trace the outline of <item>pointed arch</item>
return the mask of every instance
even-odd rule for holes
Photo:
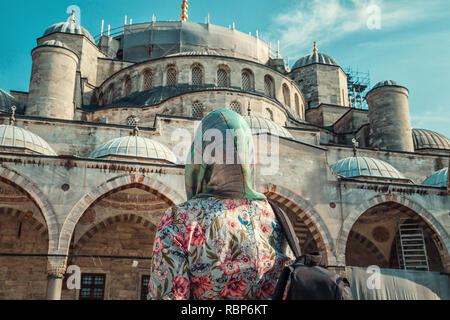
[[[59,240],[58,253],[61,254],[67,254],[69,251],[69,247],[73,232],[79,220],[86,210],[94,204],[105,197],[119,190],[125,189],[134,186],[140,186],[144,188],[148,191],[164,199],[170,207],[183,202],[186,200],[174,190],[160,182],[157,179],[143,175],[127,174],[109,180],[98,186],[79,200],[67,216],[62,227]]]
[[[272,184],[268,184],[263,187],[262,192],[270,199],[282,204],[294,212],[296,216],[304,222],[316,243],[319,251],[326,255],[326,260],[329,265],[335,265],[334,248],[334,242],[326,225],[322,218],[308,202],[299,196],[289,190],[283,188]]]
[[[363,202],[350,213],[344,221],[340,231],[336,245],[336,254],[338,265],[345,266],[345,256],[346,246],[352,227],[365,212],[375,206],[385,203],[393,202],[401,205],[411,210],[423,219],[427,225],[438,238],[434,239],[437,245],[444,267],[448,269],[450,266],[450,258],[448,249],[450,244],[449,234],[439,221],[429,212],[418,203],[399,194],[386,194],[382,195],[377,195]]]
[[[152,231],[156,231],[157,226],[156,226],[149,220],[145,217],[141,215],[135,214],[126,214],[120,213],[115,215],[111,215],[98,222],[83,234],[78,240],[79,241],[74,242],[74,247],[78,248],[82,246],[92,238],[95,234],[101,230],[107,228],[115,223],[124,222],[136,223],[134,224],[140,225]]]
[[[10,184],[16,187],[26,194],[35,204],[41,212],[44,217],[48,231],[49,244],[48,249],[48,253],[52,253],[58,248],[58,242],[59,230],[54,209],[47,197],[32,181],[15,171],[4,167],[0,167],[0,180],[8,184]]]

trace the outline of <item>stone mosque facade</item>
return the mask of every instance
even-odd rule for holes
[[[232,28],[186,21],[156,21],[125,26],[117,35],[104,34],[96,39],[72,19],[49,27],[37,41],[36,47],[31,51],[32,63],[29,92],[0,92],[0,299],[140,299],[144,296],[149,275],[154,234],[164,212],[171,206],[186,201],[182,159],[173,151],[177,142],[171,137],[181,128],[194,132],[199,120],[215,109],[227,108],[244,115],[257,140],[265,134],[279,137],[279,170],[273,175],[257,175],[257,189],[279,204],[290,216],[304,252],[319,251],[328,267],[344,274],[347,266],[364,267],[375,265],[389,269],[412,269],[430,272],[450,272],[449,235],[450,190],[448,176],[450,140],[441,134],[425,129],[411,128],[407,88],[392,80],[379,82],[365,95],[369,110],[355,108],[349,98],[347,75],[335,59],[314,49],[289,68],[283,59],[258,37],[242,33]],[[81,289],[71,290],[67,284],[67,268],[78,266],[81,272]],[[408,256],[408,246],[399,239],[408,236],[408,226],[418,240],[410,244],[415,255]]]

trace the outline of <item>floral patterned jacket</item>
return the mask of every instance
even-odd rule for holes
[[[270,299],[280,274],[285,265],[292,262],[294,256],[289,248],[269,203],[264,200],[223,200],[211,197],[194,199],[169,209],[163,217],[155,238],[148,299],[195,299],[199,300],[214,299]]]

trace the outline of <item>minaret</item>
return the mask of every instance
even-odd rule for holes
[[[187,0],[183,0],[182,7],[181,5],[182,12],[181,17],[180,17],[182,22],[183,22],[187,21],[188,17],[187,10],[188,12],[188,9]]]

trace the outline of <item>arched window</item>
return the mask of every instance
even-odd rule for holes
[[[107,104],[113,103],[112,102],[114,98],[114,84],[110,84],[110,85],[107,92],[108,92],[107,95]]]
[[[143,72],[143,91],[146,91],[152,89],[153,85],[153,75],[151,70],[147,69]]]
[[[243,91],[254,91],[254,78],[253,74],[250,70],[246,69],[245,68],[242,72],[242,87]]]
[[[168,68],[166,74],[167,74],[166,83],[167,86],[173,86],[177,85],[177,72],[176,68],[172,66]]]
[[[291,100],[289,87],[285,84],[283,84],[283,94],[284,102],[285,106],[290,107],[291,107]]]
[[[300,105],[299,97],[297,93],[295,95],[295,108],[298,115],[301,116]]]
[[[132,88],[131,78],[128,75],[125,79],[124,88],[124,97],[126,97],[130,95]]]
[[[272,121],[274,120],[273,116],[273,112],[268,108],[267,107],[264,111],[264,117]]]
[[[231,110],[241,115],[242,114],[242,110],[241,105],[239,102],[235,101],[230,104],[230,110]]]
[[[194,65],[191,70],[192,74],[192,85],[196,85],[200,86],[203,85],[203,71],[200,65]]]
[[[132,127],[136,126],[137,122],[137,118],[136,117],[132,115],[133,116],[130,116],[126,119],[128,127],[129,126],[134,126]]]
[[[268,75],[267,74],[264,78],[264,91],[265,95],[270,97],[273,98],[275,97],[274,82],[272,77]]]
[[[192,117],[197,119],[201,119],[203,118],[204,110],[203,104],[199,101],[194,101],[192,105]]]
[[[102,91],[99,95],[98,101],[98,105],[101,106],[104,104],[104,95]]]
[[[229,81],[228,71],[224,68],[219,68],[217,72],[217,86],[220,87],[228,87],[230,86]]]

